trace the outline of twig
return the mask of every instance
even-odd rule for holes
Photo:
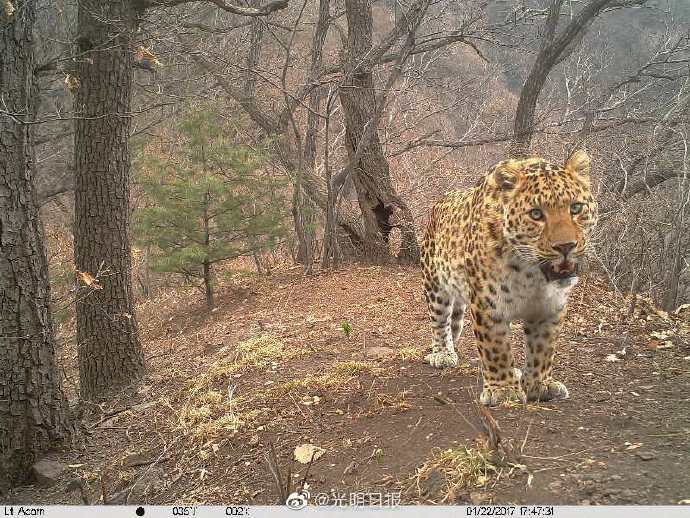
[[[269,442],[269,451],[266,455],[266,461],[273,477],[278,491],[279,503],[282,504],[286,502],[289,493],[285,492],[290,488],[284,485],[280,472],[280,470],[277,459],[275,448],[272,442]],[[290,483],[289,478],[286,484]]]
[[[97,427],[104,422],[117,415],[131,409],[132,407],[131,405],[105,414],[104,415],[100,420],[91,426],[90,425],[90,429],[93,429]]]
[[[526,434],[521,446],[520,451],[520,455],[522,456],[524,449],[526,445],[530,430],[531,429],[532,421],[530,421],[527,428]]]
[[[488,409],[482,405],[475,403],[475,407],[480,418],[480,421],[489,440],[489,446],[490,450],[498,451],[502,439],[500,427]]]

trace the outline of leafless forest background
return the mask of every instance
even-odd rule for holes
[[[300,272],[288,282],[321,295],[321,309],[347,301],[379,304],[381,296],[354,284],[366,281],[385,290],[392,275],[414,280],[408,271],[371,279],[351,268],[418,264],[418,243],[430,205],[449,190],[470,187],[496,160],[533,153],[560,163],[575,149],[585,148],[592,158],[601,215],[588,264],[603,298],[614,297],[624,316],[639,316],[640,305],[653,304],[667,317],[690,302],[690,4],[684,0],[313,0],[206,0],[0,0],[1,97],[0,102],[0,240],[4,248],[0,257],[0,436],[0,490],[24,479],[34,461],[56,441],[79,437],[78,422],[101,426],[108,413],[103,405],[158,371],[150,369],[152,359],[170,354],[149,349],[173,331],[176,310],[199,307],[199,334],[210,337],[231,308],[253,316],[240,302],[229,309],[227,298],[270,283],[278,294],[286,272]],[[189,248],[151,233],[159,206],[175,199],[159,189],[168,179],[187,174],[184,195],[201,196],[201,245]],[[271,327],[261,320],[254,326],[237,324],[256,364],[236,362],[223,376],[242,368],[264,368],[259,355],[288,363],[294,359],[280,341],[252,341]],[[331,276],[318,285],[321,272],[354,283],[341,301]],[[355,378],[379,372],[350,363],[339,370]],[[199,400],[197,406],[220,414],[228,403]],[[211,207],[212,189],[228,202],[217,215]],[[390,300],[413,304],[398,282]],[[172,223],[185,226],[191,218],[170,211]],[[160,259],[167,246],[182,250],[177,256]],[[305,320],[307,336],[324,320]],[[218,223],[226,212],[241,223]],[[349,341],[352,324],[342,321],[342,331]],[[159,306],[170,313],[169,321],[160,321]]]
[[[334,217],[353,236],[366,234],[368,224],[358,203],[367,185],[350,172],[356,147],[348,141],[343,108],[351,79],[343,64],[348,50],[348,13],[343,2],[297,2],[266,17],[247,18],[218,8],[214,3],[175,3],[179,6],[146,10],[132,46],[148,48],[160,64],[139,61],[135,76],[132,140],[149,154],[165,148],[178,115],[207,102],[238,126],[238,139],[249,146],[272,139],[271,174],[284,175],[295,187],[292,210],[298,235],[289,236],[284,249],[295,258],[329,262],[333,253],[324,239],[328,203],[327,182],[345,184]],[[595,266],[603,268],[617,290],[646,293],[668,310],[690,300],[690,274],[688,270],[688,28],[690,8],[681,1],[608,2],[567,45],[548,73],[536,107],[532,152],[560,161],[576,146],[583,146],[593,155],[602,207],[602,220],[596,245]],[[371,118],[377,122],[379,162],[368,167],[389,167],[392,185],[378,186],[380,202],[396,210],[387,223],[394,227],[388,253],[399,256],[400,234],[410,216],[418,234],[428,206],[446,190],[468,186],[494,162],[504,158],[513,139],[516,108],[526,79],[549,45],[546,24],[549,2],[429,2],[412,37],[401,23],[409,6],[392,1],[372,3],[372,43],[359,51],[371,70],[378,103]],[[69,86],[73,78],[76,5],[69,2],[40,2],[37,33],[41,74],[37,188],[44,211],[63,210],[65,227],[69,228],[73,179],[73,104]],[[577,17],[580,5],[559,1],[557,39]],[[361,96],[353,100],[365,111],[375,105]],[[396,195],[410,208],[410,215],[395,206]],[[364,206],[375,208],[373,200],[362,200]],[[139,203],[135,187],[133,205]]]

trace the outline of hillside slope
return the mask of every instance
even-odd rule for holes
[[[503,459],[486,451],[481,422],[474,401],[480,388],[473,338],[467,330],[458,347],[465,359],[457,370],[436,371],[419,360],[429,344],[429,329],[416,268],[350,267],[342,271],[304,278],[298,268],[248,282],[244,288],[222,294],[217,311],[207,314],[198,295],[176,289],[138,307],[150,372],[142,384],[120,398],[83,411],[82,439],[73,449],[55,453],[53,457],[70,466],[57,485],[44,490],[28,485],[11,492],[9,502],[80,503],[79,492],[65,490],[72,479],[84,479],[86,498],[95,503],[102,497],[101,480],[108,498],[124,498],[122,492],[131,493],[130,502],[231,504],[238,503],[268,504],[277,502],[278,491],[266,459],[273,444],[282,476],[301,481],[307,466],[292,462],[292,476],[287,473],[296,446],[311,442],[326,452],[312,464],[307,478],[312,495],[370,491],[400,495],[402,502],[612,504],[673,504],[690,497],[690,471],[685,469],[690,454],[690,327],[687,315],[666,315],[641,304],[632,319],[628,317],[629,302],[611,293],[597,279],[585,279],[575,290],[557,357],[556,373],[568,385],[572,399],[555,403],[503,407],[491,410],[501,429]],[[75,379],[75,350],[61,352],[68,378]],[[521,362],[521,339],[515,342]]]

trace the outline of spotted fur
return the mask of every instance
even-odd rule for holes
[[[591,190],[589,156],[583,151],[577,151],[562,168],[539,158],[503,161],[497,164],[473,188],[463,192],[452,192],[433,207],[422,247],[422,263],[425,293],[431,319],[433,339],[431,352],[425,359],[437,368],[457,366],[458,360],[455,344],[462,332],[465,312],[470,308],[484,382],[480,401],[486,405],[494,405],[507,400],[546,400],[569,397],[566,387],[552,377],[554,349],[569,293],[578,280],[577,272],[597,218],[597,205]],[[523,321],[526,338],[526,361],[522,371],[516,367],[510,343],[511,321]]]

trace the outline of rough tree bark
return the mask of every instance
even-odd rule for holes
[[[86,286],[80,290],[76,306],[81,396],[89,399],[106,396],[140,378],[144,372],[144,356],[138,333],[131,279],[131,254],[129,234],[130,157],[129,138],[131,127],[132,66],[133,56],[130,39],[137,27],[138,10],[133,0],[80,0],[78,18],[79,32],[77,42],[81,55],[78,61],[78,78],[80,82],[75,101],[75,263],[78,270],[98,277],[101,290]]]
[[[591,0],[577,13],[560,33],[556,34],[564,0],[551,0],[545,25],[541,48],[526,80],[521,91],[514,122],[513,137],[509,151],[510,156],[515,157],[525,156],[529,154],[534,131],[535,113],[537,101],[550,72],[558,64],[565,60],[581,42],[585,34],[596,18],[605,8],[631,6],[644,4],[647,0]]]
[[[20,0],[13,4],[16,10],[10,13],[0,5],[0,79],[2,83],[3,107],[14,115],[0,114],[0,491],[24,478],[28,468],[39,454],[51,447],[56,440],[67,438],[70,434],[68,406],[60,387],[60,377],[56,365],[56,347],[49,303],[50,297],[46,256],[33,183],[34,165],[30,126],[22,122],[34,119],[36,98],[32,30],[36,14],[36,0]]]
[[[372,30],[373,22],[371,0],[345,0],[348,34],[345,56],[344,73],[345,77],[339,92],[346,128],[346,145],[352,169],[353,178],[364,223],[364,234],[363,245],[365,257],[376,262],[386,261],[390,257],[389,240],[392,229],[396,227],[401,229],[402,243],[398,258],[400,262],[416,263],[419,259],[419,251],[410,210],[397,195],[391,181],[388,163],[384,155],[377,128],[372,128],[367,132],[368,125],[378,123],[372,119],[377,110],[377,102],[372,67],[368,64],[372,51]],[[410,23],[418,23],[417,16],[423,16],[425,9],[411,13]],[[366,134],[369,140],[362,142],[363,148],[357,157],[357,150],[361,140]]]
[[[295,190],[295,197],[293,205],[296,228],[299,224],[298,235],[300,235],[297,257],[298,262],[305,264],[305,271],[311,271],[315,249],[315,233],[317,222],[317,215],[318,205],[309,197],[299,180]],[[323,88],[315,85],[309,95],[307,123],[302,152],[302,170],[314,171],[316,167],[316,159],[318,128],[320,120],[319,113],[321,107],[323,95]],[[308,81],[313,84],[317,83],[321,74],[323,57],[323,47],[330,23],[330,0],[320,0],[318,16],[314,33],[312,38],[310,71]]]

